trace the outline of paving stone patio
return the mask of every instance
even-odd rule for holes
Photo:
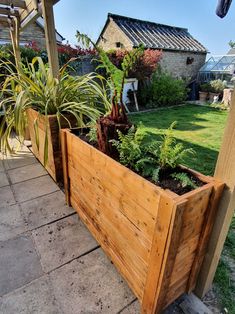
[[[44,314],[110,313],[135,314],[140,313],[139,303],[115,268],[71,207],[66,206],[63,193],[35,158],[27,147],[23,146],[20,154],[0,161],[0,296],[0,314],[16,314],[20,313],[27,314],[37,313]],[[176,304],[167,309],[165,313],[182,313],[181,309]]]

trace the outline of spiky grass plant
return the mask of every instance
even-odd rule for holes
[[[106,95],[103,78],[93,73],[81,76],[71,76],[66,72],[67,64],[61,68],[58,79],[53,77],[48,66],[44,64],[41,58],[37,57],[29,64],[21,67],[20,71],[17,71],[13,64],[2,62],[0,66],[4,68],[9,73],[3,85],[0,97],[0,111],[3,107],[5,111],[5,116],[0,126],[0,139],[2,150],[11,150],[9,139],[13,129],[20,140],[24,139],[27,122],[26,115],[27,109],[31,108],[37,111],[41,115],[48,117],[48,115],[56,115],[59,127],[61,119],[67,120],[69,126],[71,126],[69,115],[77,120],[77,126],[82,127],[89,121],[95,122],[100,115],[104,112],[110,110],[110,104]]]

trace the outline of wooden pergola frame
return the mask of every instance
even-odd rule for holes
[[[222,250],[229,228],[234,213],[235,205],[235,93],[234,93],[231,106],[217,163],[214,176],[225,183],[226,187],[221,201],[210,241],[198,280],[198,283],[195,292],[199,297],[203,297],[210,287],[212,283]],[[11,38],[16,60],[16,64],[20,64],[20,52],[19,47],[20,31],[42,14],[45,22],[45,31],[46,43],[50,68],[54,77],[57,77],[59,73],[59,65],[54,22],[53,5],[60,0],[0,0],[0,26],[9,27],[10,29]]]
[[[51,66],[50,68],[54,77],[57,77],[59,73],[59,65],[57,47],[55,29],[53,9],[53,5],[60,0],[0,0],[0,27],[9,27],[13,49],[15,57],[16,65],[20,65],[20,52],[19,48],[20,32],[31,23],[36,20],[39,16],[43,15],[45,23],[45,31],[46,43],[48,54],[48,59]]]

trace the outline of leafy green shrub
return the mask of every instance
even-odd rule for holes
[[[140,97],[140,103],[144,106],[149,104],[153,107],[169,106],[176,105],[180,104],[186,100],[187,94],[186,82],[181,79],[177,79],[171,76],[170,74],[162,72],[161,70],[157,70],[153,75],[149,83],[144,86],[139,93]]]
[[[209,91],[216,93],[222,93],[225,87],[225,86],[222,80],[218,79],[219,80],[214,80],[210,81],[211,90]]]
[[[201,92],[210,92],[211,90],[211,85],[208,83],[203,83],[205,84],[201,84],[199,88]]]

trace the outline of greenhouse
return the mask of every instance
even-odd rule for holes
[[[230,54],[232,55],[213,56],[209,58],[199,71],[199,75],[198,80],[200,82],[207,82],[212,80],[219,79],[227,81],[228,85],[233,85],[233,79],[235,76],[235,54]]]

